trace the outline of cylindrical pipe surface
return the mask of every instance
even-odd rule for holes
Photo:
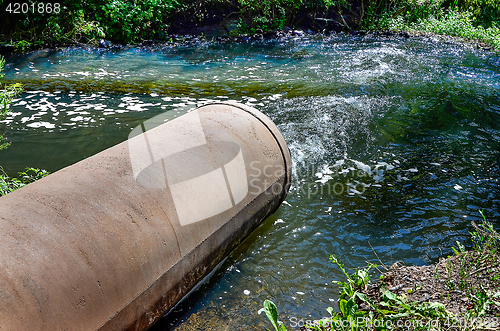
[[[212,103],[198,108],[178,118],[150,129],[155,119],[146,122],[132,131],[129,140],[52,174],[36,182],[0,198],[0,330],[145,330],[173,306],[267,216],[274,212],[285,197],[289,187],[291,172],[290,154],[282,135],[271,120],[253,108],[235,103]]]

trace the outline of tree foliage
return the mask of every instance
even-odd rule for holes
[[[500,25],[500,1],[496,0],[110,0],[77,0],[63,3],[59,14],[31,12],[31,8],[38,3],[33,0],[25,0],[30,10],[26,13],[13,14],[6,11],[11,1],[0,0],[0,42],[16,41],[18,49],[22,51],[37,44],[85,43],[97,44],[102,38],[117,43],[136,43],[146,40],[170,40],[170,35],[201,25],[220,24],[225,27],[230,18],[239,21],[239,33],[256,33],[260,31],[278,30],[284,27],[308,29],[315,31],[332,30],[337,31],[370,30],[387,28],[391,19],[403,20],[406,25],[419,24],[423,21],[432,19],[443,20],[448,19],[450,11],[470,14],[467,18],[474,27],[499,29]]]

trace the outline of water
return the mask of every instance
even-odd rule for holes
[[[291,151],[294,165],[293,186],[285,203],[234,251],[208,281],[155,326],[152,330],[260,330],[270,326],[264,314],[258,314],[264,299],[272,299],[278,306],[281,319],[289,325],[292,317],[317,318],[325,315],[328,305],[337,309],[337,288],[331,280],[343,280],[340,270],[328,261],[329,254],[337,254],[349,269],[361,266],[367,261],[388,264],[398,261],[418,265],[431,263],[444,254],[449,254],[457,239],[469,246],[470,220],[479,221],[479,209],[484,209],[489,219],[498,225],[500,200],[500,59],[498,54],[475,50],[467,46],[436,42],[430,39],[410,39],[340,36],[329,38],[311,37],[246,44],[223,44],[211,43],[153,49],[125,48],[111,51],[76,49],[47,52],[42,51],[8,58],[5,79],[24,83],[28,91],[12,104],[11,114],[1,125],[12,145],[0,154],[0,164],[12,175],[29,165],[55,171],[126,139],[131,129],[143,121],[165,111],[173,118],[212,99],[234,100],[255,106],[273,119],[283,133]]]

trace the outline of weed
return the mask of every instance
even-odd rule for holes
[[[11,101],[21,92],[23,88],[21,84],[18,83],[14,84],[6,85],[4,86],[0,85],[0,119],[6,116],[8,112],[8,107]],[[10,143],[6,141],[6,139],[1,132],[0,135],[0,151],[8,147]],[[2,57],[0,57],[0,78],[2,78],[4,74],[1,74],[5,64],[5,59]]]
[[[6,195],[6,194],[18,189],[46,176],[49,174],[46,170],[35,168],[28,167],[22,172],[20,172],[18,178],[12,178],[7,175],[0,166],[0,196]]]
[[[276,331],[285,330],[287,329],[285,327],[282,323],[280,327],[280,322],[278,321],[278,317],[277,310],[275,305],[272,301],[268,300],[265,300],[263,306],[264,304],[264,310],[266,314],[266,315],[271,322]]]
[[[444,267],[446,273],[445,278],[448,290],[438,292],[442,300],[447,297],[450,301],[450,293],[456,291],[456,279],[460,280],[459,287],[472,303],[467,311],[457,316],[447,310],[443,303],[437,302],[430,302],[410,301],[405,294],[398,295],[390,291],[381,283],[379,287],[380,295],[379,302],[375,302],[366,294],[370,284],[370,270],[377,266],[370,264],[365,267],[356,269],[354,273],[350,274],[346,271],[343,263],[334,255],[330,255],[330,260],[339,267],[347,281],[335,281],[339,286],[339,305],[340,313],[335,313],[330,306],[327,310],[330,314],[330,318],[318,320],[306,326],[306,330],[390,330],[390,327],[377,328],[373,325],[387,326],[389,321],[394,326],[396,321],[412,324],[416,330],[436,330],[435,323],[447,330],[458,330],[462,331],[474,329],[481,326],[481,319],[490,316],[492,309],[500,307],[500,292],[496,284],[487,288],[480,284],[475,289],[469,282],[471,277],[483,271],[487,273],[490,280],[500,281],[498,273],[497,255],[500,237],[481,211],[483,220],[480,226],[473,223],[475,230],[471,234],[474,240],[474,252],[467,251],[460,242],[456,242],[458,249],[454,249],[455,256],[448,258]],[[277,331],[286,331],[285,325],[278,322],[276,308],[273,303],[266,300],[264,306],[267,316]],[[416,283],[412,288],[407,291],[409,295],[421,289]],[[439,273],[436,265],[435,278],[438,279]]]
[[[486,315],[490,308],[490,306],[494,305],[500,307],[500,291],[496,292],[490,291],[485,290],[481,285],[476,291],[475,295],[471,296],[475,303],[473,307],[476,317],[482,317]]]

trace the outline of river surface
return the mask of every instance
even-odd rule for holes
[[[294,168],[293,185],[285,203],[235,250],[202,285],[155,326],[152,330],[260,330],[271,327],[261,309],[264,299],[271,299],[277,304],[281,319],[289,326],[293,317],[320,318],[328,306],[337,307],[337,287],[331,280],[343,280],[341,270],[329,261],[329,254],[337,254],[349,270],[364,265],[366,261],[387,265],[399,261],[412,265],[428,264],[451,252],[457,240],[470,247],[470,220],[480,221],[480,208],[497,227],[500,220],[500,60],[498,53],[476,50],[471,47],[427,39],[401,39],[394,37],[307,37],[258,42],[252,44],[202,43],[154,48],[125,48],[106,50],[73,48],[55,51],[41,51],[8,57],[4,80],[24,83],[26,91],[12,103],[11,113],[0,125],[12,145],[0,153],[0,164],[11,176],[29,166],[55,171],[127,139],[131,129],[145,120],[167,111],[173,118],[211,100],[234,100],[254,106],[269,116],[280,128],[292,153]]]

